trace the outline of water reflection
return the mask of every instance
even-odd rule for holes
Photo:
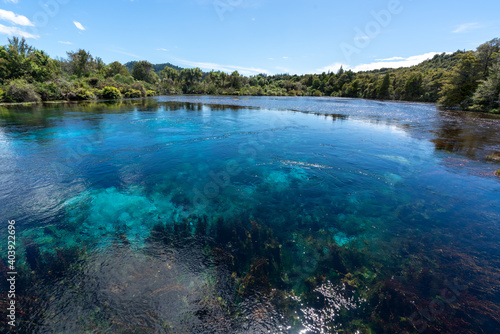
[[[252,108],[275,108],[309,113],[321,116],[332,117],[336,119],[359,118],[378,123],[393,124],[417,136],[427,136],[435,145],[437,150],[444,150],[465,155],[470,158],[483,160],[491,152],[500,150],[499,127],[499,116],[478,113],[438,110],[423,104],[406,104],[409,110],[402,109],[393,103],[380,103],[351,99],[307,99],[306,104],[296,99],[283,98],[279,99],[262,98],[246,99],[238,99],[206,97],[175,97],[167,98],[161,98],[97,102],[89,102],[54,104],[26,106],[9,106],[0,108],[0,120],[21,126],[14,131],[28,131],[30,127],[50,128],[54,126],[61,117],[53,113],[63,112],[103,114],[127,112],[131,108],[138,112],[154,112],[159,110],[174,111],[181,109],[198,112],[209,103],[210,111],[238,110]],[[98,121],[93,116],[88,119]]]
[[[470,158],[484,160],[488,154],[500,148],[500,142],[499,129],[500,117],[493,115],[482,114],[480,113],[440,111],[437,115],[438,128],[434,130],[435,138],[431,140],[436,146],[436,150],[443,150],[460,153]]]

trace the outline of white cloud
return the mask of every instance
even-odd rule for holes
[[[80,31],[85,31],[86,29],[81,23],[77,21],[73,21],[73,22],[77,29],[82,30]]]
[[[17,4],[18,2],[18,0],[4,0],[5,3],[12,3]]]
[[[316,70],[316,73],[329,72],[337,72],[341,65],[345,70],[351,70],[355,72],[365,71],[369,71],[384,68],[391,68],[408,67],[412,66],[417,65],[426,60],[434,57],[439,52],[429,52],[424,54],[415,56],[411,56],[407,58],[398,57],[394,57],[383,59],[379,59],[374,62],[365,64],[360,64],[356,66],[352,67],[348,65],[340,63],[336,63]]]
[[[58,41],[58,43],[67,45],[71,45],[74,43],[67,41]]]
[[[198,67],[205,70],[216,70],[226,72],[232,72],[236,70],[241,74],[246,75],[255,75],[260,73],[264,73],[269,74],[269,71],[263,69],[251,67],[244,67],[232,65],[222,65],[214,63],[200,62],[191,61],[177,58],[173,58],[173,61],[177,62],[181,64],[193,67]]]
[[[398,60],[402,60],[406,59],[402,57],[397,57],[397,56],[395,57],[388,58],[382,59],[376,59],[376,61],[390,61]]]
[[[281,58],[283,59],[288,59],[290,57],[285,56],[283,57]]]
[[[17,27],[7,26],[0,24],[0,34],[5,34],[11,36],[18,36],[26,38],[32,38],[36,39],[40,37],[38,35],[34,35],[30,33],[24,31]]]
[[[26,17],[22,15],[15,14],[14,12],[1,9],[0,10],[0,19],[6,21],[8,21],[17,25],[26,26],[34,26],[34,24]]]
[[[391,68],[408,67],[416,65],[426,60],[431,58],[440,53],[436,52],[430,52],[420,55],[414,56],[410,56],[410,57],[397,60],[383,61],[376,61],[372,63],[365,64],[361,64],[356,66],[352,69],[355,72],[364,71],[368,71],[383,68]]]
[[[161,51],[168,52],[168,49],[163,48],[159,48],[155,50]]]
[[[316,73],[330,72],[335,73],[342,67],[344,68],[342,69],[348,69],[349,66],[345,64],[339,63],[335,63],[333,64],[332,64],[316,70]]]
[[[475,22],[471,22],[473,23],[468,23],[462,24],[456,27],[455,30],[451,31],[454,33],[463,33],[480,28],[481,27],[479,23]]]

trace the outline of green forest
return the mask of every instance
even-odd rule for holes
[[[46,101],[136,98],[158,95],[185,94],[245,95],[256,96],[326,96],[438,103],[441,107],[453,109],[500,113],[500,39],[496,38],[481,45],[475,51],[458,51],[451,54],[442,53],[413,67],[393,69],[383,69],[365,72],[356,72],[341,69],[336,73],[301,75],[282,74],[274,75],[261,74],[248,77],[241,75],[236,71],[230,74],[219,71],[204,72],[198,68],[182,68],[169,64],[152,64],[146,60],[122,64],[116,61],[106,65],[101,58],[92,56],[87,50],[69,51],[66,59],[53,59],[44,52],[27,44],[26,40],[15,37],[8,40],[8,45],[0,47],[0,103]]]

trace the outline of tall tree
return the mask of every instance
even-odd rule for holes
[[[474,55],[473,52],[468,52],[463,54],[459,63],[453,70],[445,84],[442,91],[442,96],[438,103],[445,107],[459,107],[462,109],[467,109],[470,105],[474,93],[478,85],[478,79],[479,81],[481,67],[478,60]]]
[[[481,82],[473,97],[473,101],[477,109],[484,111],[489,111],[500,108],[500,57],[498,57],[495,63],[491,67],[489,72],[490,74],[487,79]]]
[[[488,75],[488,71],[490,66],[498,55],[500,51],[500,39],[496,38],[482,44],[478,47],[475,53],[483,73],[482,74],[485,79]]]
[[[97,69],[97,64],[90,53],[82,49],[81,49],[76,52],[69,52],[67,53],[70,66],[72,73],[79,77],[89,76],[93,72]]]
[[[233,71],[231,75],[231,85],[234,89],[239,90],[241,87],[241,79],[240,75],[238,71]]]
[[[223,72],[222,73],[221,71],[219,76],[221,81],[221,86],[223,87],[225,86],[225,82],[227,78],[227,73]]]
[[[27,44],[24,38],[13,37],[12,39],[8,39],[9,44],[7,46],[0,48],[0,72],[2,75],[1,79],[11,79],[22,78],[30,73],[30,63],[29,56],[36,50]]]
[[[414,101],[420,99],[423,94],[423,88],[422,84],[423,82],[423,78],[422,74],[418,72],[419,73],[413,73],[409,76],[404,85],[404,95],[406,100],[409,100]]]
[[[388,99],[389,97],[390,80],[390,76],[388,72],[384,77],[380,85],[378,94],[378,98],[383,99]]]
[[[58,73],[59,69],[57,65],[57,62],[52,59],[43,51],[35,50],[37,51],[32,52],[28,58],[30,60],[30,64],[29,75],[34,81],[43,82],[47,81],[55,77]]]
[[[190,86],[194,83],[201,80],[203,72],[198,68],[194,68],[190,69],[183,69],[180,74],[181,78],[181,79],[185,81],[186,85]]]
[[[150,83],[155,83],[158,79],[158,78],[157,74],[153,71],[153,66],[150,62],[146,61],[139,61],[134,63],[132,71],[132,76],[133,74],[134,79],[147,82]]]
[[[219,86],[220,84],[220,72],[210,71],[208,75],[208,78],[214,85]]]
[[[165,67],[160,73],[161,77],[164,79],[169,79],[173,81],[174,82],[178,80],[179,78],[179,72],[175,69],[171,67],[167,66],[165,66]]]
[[[126,67],[119,62],[117,61],[116,61],[106,66],[105,75],[107,77],[113,77],[118,74],[125,76],[129,76],[130,74]]]

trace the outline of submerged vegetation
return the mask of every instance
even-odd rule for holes
[[[204,72],[198,68],[182,68],[169,64],[154,65],[146,61],[131,62],[124,65],[118,62],[106,64],[99,58],[95,58],[87,51],[68,52],[68,59],[52,59],[47,54],[28,45],[24,39],[13,38],[9,40],[9,44],[0,48],[0,102],[32,102],[62,100],[82,100],[132,98],[169,94],[204,94],[272,96],[328,96],[427,102],[438,102],[442,107],[496,113],[500,113],[500,40],[496,38],[479,46],[476,51],[458,51],[452,54],[441,54],[414,67],[394,69],[383,69],[365,72],[345,71],[341,68],[338,72],[306,75],[292,75],[288,74],[243,76],[236,71],[230,74],[218,71]]]
[[[25,162],[26,172],[57,180],[48,197],[37,192],[36,198],[59,203],[48,219],[44,212],[19,227],[16,293],[18,333],[266,333],[480,333],[494,333],[500,324],[497,213],[493,205],[497,188],[474,186],[445,159],[438,161],[447,168],[435,167],[424,151],[408,150],[405,141],[398,150],[388,150],[386,137],[400,143],[404,135],[393,132],[375,141],[385,144],[379,154],[375,143],[363,141],[363,153],[355,143],[351,148],[331,145],[342,144],[343,132],[330,131],[316,141],[312,136],[299,136],[295,126],[292,131],[285,120],[280,126],[279,140],[260,136],[270,123],[255,115],[270,115],[273,110],[144,99],[24,106],[0,107],[0,115],[7,138],[22,140],[25,148],[41,147],[46,157],[52,151],[71,152],[68,158],[49,161],[46,170],[36,154],[29,155],[40,170]],[[233,155],[243,170],[223,187],[217,172],[227,158],[218,156],[216,148],[236,147],[242,136],[257,140],[261,148],[255,157]],[[289,114],[292,120],[309,118],[323,124],[332,122],[346,127],[348,116],[317,113],[313,116],[300,113]],[[430,121],[437,126],[433,131],[439,137],[446,133],[450,142],[460,142],[461,124]],[[195,201],[195,189],[218,178],[218,194],[203,205]],[[4,255],[0,262],[0,306],[7,308],[7,259]],[[67,180],[75,180],[72,166],[94,186],[66,193]],[[391,108],[404,108],[407,104],[390,104],[359,100],[350,101],[391,112]],[[396,117],[404,119],[418,111],[433,113],[434,107],[421,104]],[[488,131],[475,137],[465,136],[476,145],[487,145]],[[460,196],[441,192],[459,179]],[[102,178],[88,170],[113,165]],[[203,113],[204,121],[193,127],[193,116]],[[315,158],[301,152],[316,145]],[[211,166],[200,152],[211,152]],[[37,212],[45,210],[45,203],[35,202]],[[494,162],[500,155],[496,150],[487,157]],[[238,122],[227,122],[228,114],[238,118]],[[261,125],[244,123],[249,119],[261,121]],[[289,140],[294,137],[307,138],[305,142]],[[472,115],[478,118],[497,119],[486,115]],[[358,166],[367,172],[360,179]],[[6,327],[5,317],[1,317],[0,327]],[[114,170],[125,160],[126,168]],[[25,207],[23,197],[14,199]],[[30,188],[19,185],[19,192]],[[123,156],[127,150],[135,156]],[[119,141],[117,135],[130,141]]]
[[[443,243],[438,252],[424,245],[435,244],[435,235],[425,234],[397,245],[398,250],[387,253],[387,259],[375,258],[369,246],[337,245],[329,233],[296,232],[290,241],[274,234],[271,228],[247,217],[211,220],[206,216],[193,216],[167,224],[159,222],[154,226],[142,250],[138,253],[125,236],[116,231],[110,254],[88,253],[94,245],[66,247],[44,252],[34,239],[27,242],[25,253],[26,261],[19,265],[18,296],[21,311],[19,329],[28,332],[44,331],[54,324],[67,324],[66,329],[77,331],[142,331],[203,333],[208,332],[235,332],[267,326],[277,333],[288,333],[290,329],[305,328],[314,333],[454,333],[458,328],[463,333],[475,333],[494,330],[498,323],[499,306],[487,300],[499,292],[490,290],[498,276],[497,271],[487,262],[477,264],[474,255],[465,255],[449,243]],[[58,301],[36,286],[54,283],[64,286],[64,298]],[[475,271],[474,275],[449,278],[438,272],[454,270],[458,262],[466,273]],[[91,298],[79,292],[81,284],[99,295]],[[131,307],[112,308],[119,301],[128,301]],[[73,308],[80,311],[74,315],[60,310]],[[2,270],[2,281],[6,280],[7,270]],[[0,268],[7,268],[0,258]],[[125,320],[120,311],[128,315]],[[169,307],[159,307],[165,302]]]

